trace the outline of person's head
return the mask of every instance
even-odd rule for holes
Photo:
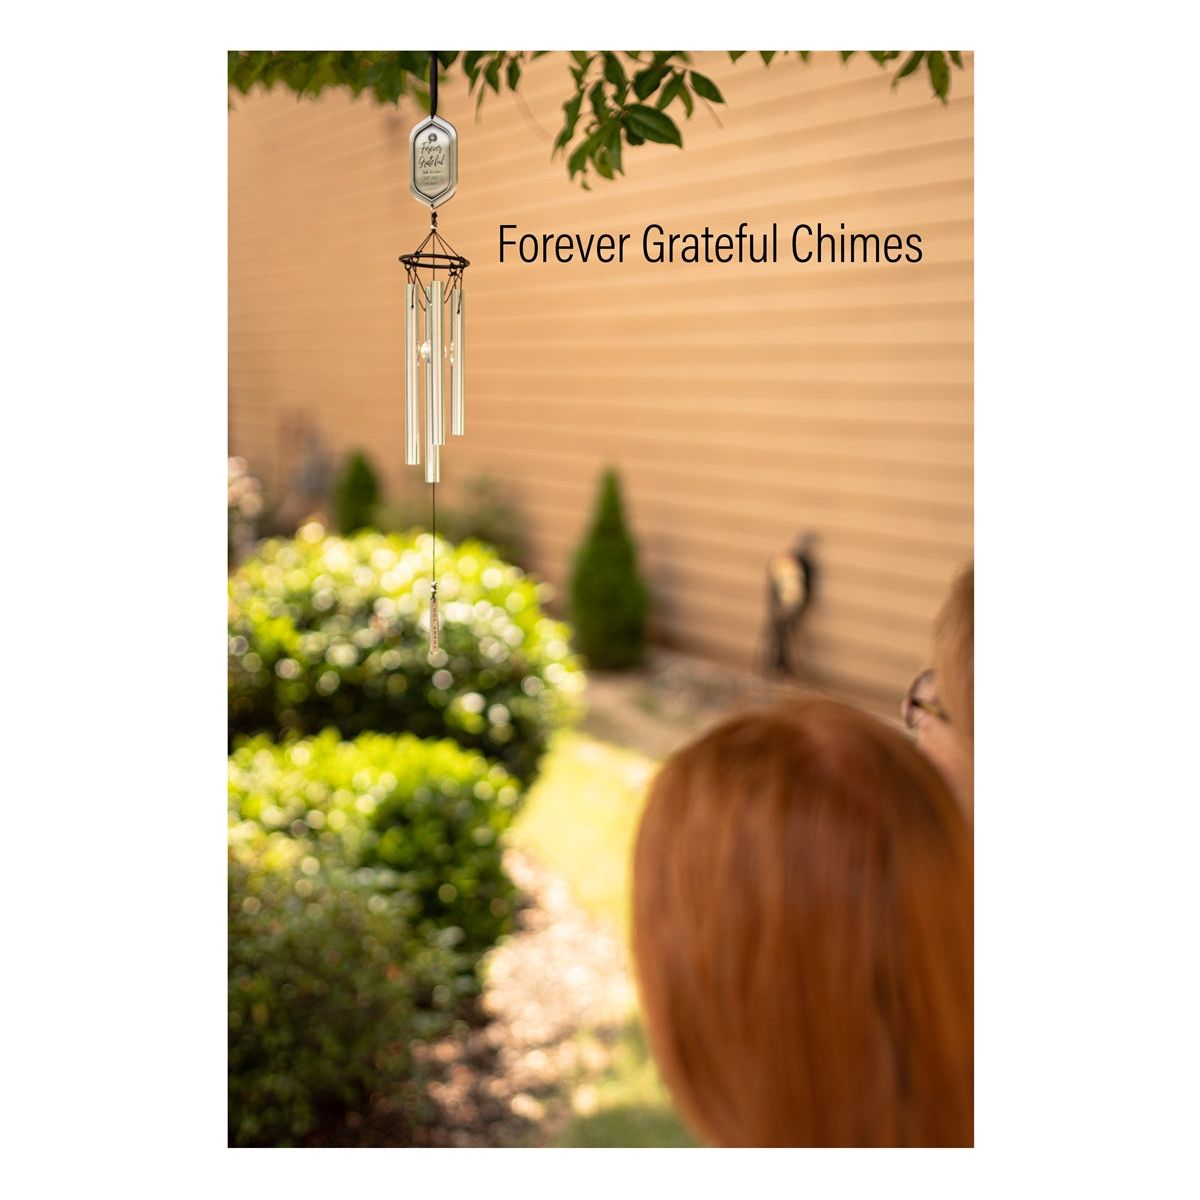
[[[904,735],[847,706],[815,698],[730,719],[668,759],[653,784],[635,849],[633,923],[635,960],[649,1040],[665,1079],[689,1125],[711,1145],[969,1145],[973,1131],[972,858],[969,829],[945,781]]]
[[[973,803],[974,613],[973,564],[968,564],[955,579],[935,621],[931,669],[917,676],[902,706],[905,722],[916,734],[921,749],[938,765],[969,813]]]

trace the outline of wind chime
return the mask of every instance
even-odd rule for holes
[[[405,382],[406,465],[420,465],[424,454],[425,480],[431,487],[432,529],[431,593],[429,619],[430,655],[438,653],[440,642],[436,568],[436,489],[440,479],[440,453],[446,442],[445,409],[447,372],[449,380],[450,434],[461,437],[465,432],[464,385],[464,271],[470,264],[437,232],[438,207],[454,196],[457,185],[457,134],[453,125],[438,115],[438,64],[436,53],[430,54],[430,114],[414,127],[409,137],[411,194],[431,209],[431,229],[415,251],[398,257],[406,269]],[[420,382],[423,374],[423,423]]]

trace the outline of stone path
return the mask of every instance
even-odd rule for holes
[[[645,669],[633,672],[590,672],[586,691],[587,713],[582,729],[596,737],[640,752],[659,760],[712,725],[738,709],[808,694],[827,695],[848,702],[895,723],[900,702],[851,694],[789,679],[771,679],[657,648],[650,651]]]
[[[551,1144],[576,1112],[586,1116],[596,1106],[594,1082],[609,1065],[611,1050],[635,1000],[624,948],[610,932],[574,904],[563,881],[520,851],[508,850],[505,867],[532,902],[521,914],[519,931],[493,952],[488,961],[483,1008],[490,1021],[462,1038],[450,1038],[423,1048],[422,1056],[438,1075],[429,1092],[440,1113],[427,1134],[429,1146],[522,1146]]]

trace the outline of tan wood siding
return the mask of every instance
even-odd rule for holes
[[[729,104],[683,124],[685,150],[649,145],[626,151],[626,177],[582,191],[548,155],[569,81],[562,55],[550,55],[525,69],[522,98],[488,95],[478,120],[459,80],[442,86],[441,109],[460,130],[460,193],[442,209],[441,230],[469,260],[467,433],[442,455],[446,489],[485,472],[510,482],[529,517],[536,569],[563,585],[604,465],[617,465],[655,604],[655,635],[670,645],[748,668],[760,633],[766,557],[806,528],[817,532],[822,587],[804,646],[827,681],[885,697],[897,693],[925,659],[930,623],[950,578],[972,547],[972,75],[970,56],[944,107],[917,76],[895,88],[870,61],[817,53],[809,66],[778,58],[770,68],[705,52],[695,64],[718,83]],[[282,93],[235,98],[230,120],[230,449],[246,456],[276,492],[285,481],[287,422],[304,413],[338,455],[358,445],[372,452],[391,494],[417,491],[417,473],[402,468],[403,275],[395,256],[417,245],[429,223],[406,190],[407,134],[416,115],[335,94],[310,101]],[[652,221],[671,231],[734,230],[744,220],[755,233],[779,222],[781,260],[775,264],[653,265],[641,261],[640,231]],[[870,232],[920,233],[925,258],[917,265],[795,264],[787,250],[791,227],[802,221]],[[528,232],[631,233],[623,265],[498,263],[500,223]]]

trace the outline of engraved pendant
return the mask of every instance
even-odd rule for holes
[[[447,201],[454,195],[457,185],[457,134],[453,125],[440,116],[429,116],[415,126],[410,135],[410,189],[414,197],[433,208]]]

